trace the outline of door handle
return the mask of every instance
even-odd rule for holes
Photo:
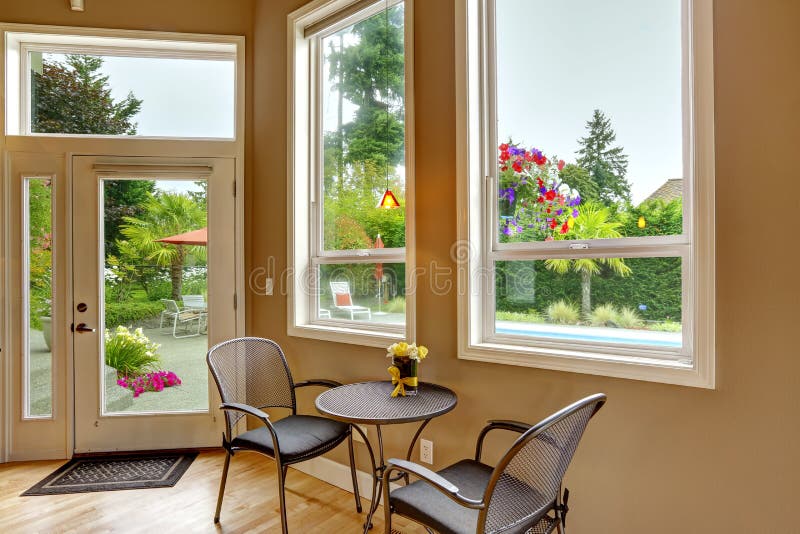
[[[78,325],[74,327],[73,331],[75,332],[82,333],[91,333],[96,332],[95,328],[88,327],[85,323],[79,323]]]

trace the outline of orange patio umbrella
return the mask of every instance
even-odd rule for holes
[[[177,245],[200,246],[207,246],[208,237],[207,232],[207,227],[200,229],[159,239],[155,241],[160,242]]]

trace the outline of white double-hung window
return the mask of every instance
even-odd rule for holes
[[[460,0],[456,65],[459,114],[459,214],[465,218],[461,235],[459,354],[461,358],[706,387],[714,386],[714,208],[712,24],[710,0],[658,0],[654,2],[574,0]]]
[[[289,36],[290,123],[288,184],[289,192],[289,334],[350,343],[380,346],[413,333],[413,299],[411,293],[413,194],[410,90],[410,1],[328,1],[312,2],[288,16]]]

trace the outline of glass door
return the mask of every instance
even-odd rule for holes
[[[218,405],[217,391],[209,377],[205,356],[210,345],[236,335],[235,290],[236,277],[234,159],[131,160],[78,156],[73,157],[73,308],[75,391],[75,452],[185,448],[218,445],[222,422],[208,407]]]

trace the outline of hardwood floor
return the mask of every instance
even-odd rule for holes
[[[280,532],[280,525],[275,463],[257,454],[239,454],[232,459],[222,512],[221,523],[215,527],[213,517],[224,454],[220,452],[201,453],[174,488],[133,490],[50,496],[19,497],[21,493],[59,467],[64,461],[53,461],[0,464],[0,533],[118,532],[221,533]],[[290,468],[287,479],[286,492],[289,527],[291,533],[359,533],[366,514],[356,514],[352,494]],[[403,534],[425,532],[419,526],[396,517],[393,521],[395,529]],[[378,508],[371,533],[383,534],[383,510]],[[370,501],[362,500],[365,511]]]

